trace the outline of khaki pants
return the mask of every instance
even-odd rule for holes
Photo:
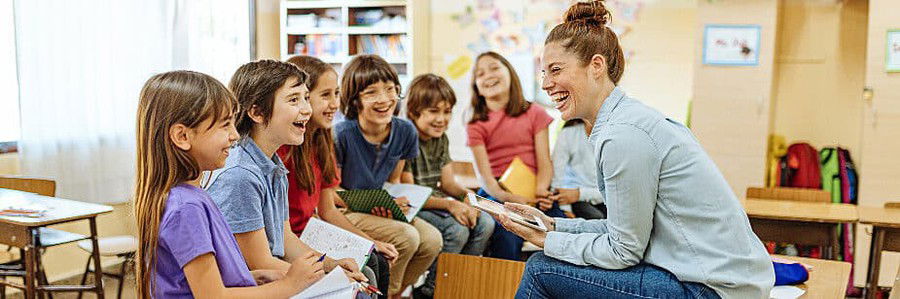
[[[390,278],[389,295],[398,294],[404,290],[402,288],[415,282],[429,267],[434,261],[442,249],[442,237],[439,231],[427,222],[417,218],[410,223],[403,222],[368,214],[351,212],[346,214],[351,223],[376,240],[393,244],[399,253],[399,257],[390,268]]]

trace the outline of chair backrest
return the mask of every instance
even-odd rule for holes
[[[53,197],[56,193],[56,184],[54,180],[28,177],[0,175],[0,188],[4,188],[27,192],[35,193],[40,195]]]
[[[779,187],[770,188],[748,187],[746,191],[746,198],[767,199],[789,200],[796,201],[819,202],[823,202],[827,203],[831,202],[831,194],[826,191],[818,189],[797,188]]]
[[[438,259],[435,295],[434,299],[467,298],[475,299],[482,298],[488,299],[499,298],[514,298],[526,265],[522,262],[458,254],[442,253]]]
[[[887,202],[885,203],[884,204],[884,208],[900,208],[900,202]]]
[[[479,185],[474,166],[471,162],[455,161],[450,163],[455,179],[462,187],[472,189],[477,189]]]
[[[895,277],[895,279],[889,299],[900,299],[900,269],[898,269],[898,273]]]

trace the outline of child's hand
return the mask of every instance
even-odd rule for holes
[[[259,270],[254,270],[250,271],[257,285],[263,285],[275,281],[279,280],[284,278],[286,273],[285,271],[275,270],[261,269]]]
[[[538,197],[537,199],[536,197],[537,202],[537,206],[540,210],[545,211],[550,210],[553,206],[554,201],[548,198]]]
[[[373,215],[374,215],[390,219],[393,219],[393,216],[392,211],[383,207],[375,207],[369,212]]]
[[[572,189],[557,189],[558,193],[549,197],[550,200],[559,202],[559,204],[570,204],[574,203],[578,201],[580,196],[580,191],[576,187]]]
[[[307,288],[320,279],[325,275],[322,262],[318,262],[318,259],[322,256],[312,251],[310,251],[295,259],[293,261],[284,278],[288,287],[293,288],[297,292]]]
[[[508,193],[507,197],[502,200],[505,202],[510,202],[522,204],[532,205],[538,202],[534,199],[530,199],[523,196],[518,195],[510,193]]]
[[[393,265],[399,255],[399,253],[393,244],[385,242],[375,240],[373,242],[375,246],[375,250],[383,255],[390,265]]]
[[[457,221],[464,226],[470,228],[474,228],[477,223],[478,214],[478,210],[471,206],[462,202],[450,199],[448,210]]]
[[[398,198],[394,198],[395,203],[399,206],[401,210],[404,214],[408,212],[411,206],[407,198],[405,197],[396,197]]]
[[[360,282],[368,282],[368,278],[358,270],[361,268],[356,264],[354,260],[350,258],[343,258],[345,259],[336,260],[337,264],[343,269],[349,278],[355,281]]]

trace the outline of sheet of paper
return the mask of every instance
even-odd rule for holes
[[[387,183],[382,187],[390,194],[395,197],[406,197],[411,206],[407,213],[405,213],[406,218],[412,221],[413,217],[417,214],[433,192],[432,188],[411,184],[391,184]]]
[[[325,253],[329,257],[335,259],[352,258],[362,270],[365,265],[369,254],[374,246],[373,242],[336,226],[316,218],[311,218],[300,237],[301,242],[302,241],[317,251]]]
[[[311,286],[294,296],[290,299],[351,299],[355,297],[354,283],[347,277],[343,270],[337,268],[328,274]]]
[[[794,299],[802,296],[805,292],[804,290],[794,286],[776,286],[771,289],[769,297],[773,299]]]

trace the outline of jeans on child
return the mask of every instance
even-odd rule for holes
[[[687,282],[681,282],[671,273],[659,267],[643,263],[628,268],[617,270],[608,270],[590,266],[580,266],[565,262],[545,255],[541,252],[537,252],[529,258],[519,287],[515,299],[550,298],[698,298],[709,299],[720,298],[716,292],[707,286],[699,283]]]
[[[485,253],[486,256],[510,260],[520,260],[521,250],[524,241],[522,238],[507,230],[500,224],[496,225],[486,252]],[[544,211],[545,215],[552,217],[565,217],[565,215],[559,207],[558,203],[554,203],[551,209]],[[501,202],[490,195],[482,188],[477,191],[478,195],[497,202]]]
[[[475,227],[471,229],[460,224],[449,212],[437,210],[422,210],[416,216],[431,224],[440,231],[443,239],[443,247],[441,252],[456,253],[478,256],[484,252],[495,226],[494,220],[486,212],[480,211]],[[421,292],[429,296],[433,296],[436,276],[436,270],[437,260],[429,267],[429,273],[424,285],[420,289]]]

